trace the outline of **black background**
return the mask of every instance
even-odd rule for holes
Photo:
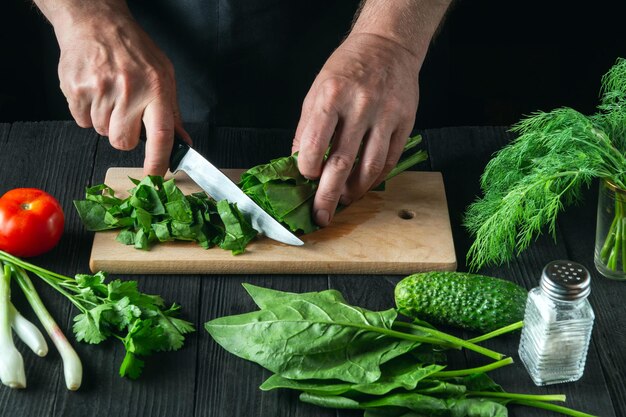
[[[570,106],[586,113],[593,113],[597,100],[601,77],[619,56],[626,57],[626,25],[624,21],[626,1],[573,2],[560,0],[512,2],[492,0],[476,0],[455,2],[431,48],[421,74],[421,95],[416,128],[470,125],[508,125],[534,110],[547,110],[560,106]],[[34,7],[27,0],[8,0],[0,4],[0,44],[2,60],[0,67],[0,123],[24,120],[70,120],[65,100],[59,91],[56,65],[58,50],[52,29]],[[294,128],[292,119],[276,127]]]

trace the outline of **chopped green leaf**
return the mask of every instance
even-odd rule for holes
[[[248,243],[257,235],[256,231],[244,217],[235,204],[232,204],[225,200],[217,202],[218,213],[224,224],[225,230],[225,235],[223,240],[219,245],[224,249],[231,250],[234,255],[243,253]]]

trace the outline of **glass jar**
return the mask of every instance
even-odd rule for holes
[[[617,186],[609,180],[605,179],[600,181],[599,186],[594,263],[599,273],[608,278],[619,280],[626,280],[626,191]]]
[[[569,261],[553,261],[543,269],[539,287],[532,289],[528,296],[519,348],[519,355],[534,383],[539,386],[578,380],[583,374],[594,321],[594,313],[587,299],[590,289],[590,274],[581,264]]]

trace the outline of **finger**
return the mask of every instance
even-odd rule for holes
[[[359,160],[350,175],[341,196],[340,202],[344,205],[348,205],[362,197],[374,184],[384,170],[386,166],[392,132],[391,129],[383,129],[376,127],[371,130],[363,143]]]
[[[101,97],[94,100],[92,104],[91,109],[90,115],[94,128],[98,134],[105,136],[109,136],[109,127],[111,116],[112,110],[113,112],[114,103],[104,97]]]
[[[386,177],[397,164],[403,152],[406,143],[411,132],[411,128],[404,128],[395,131],[390,138],[390,142],[385,164],[384,168],[377,179],[372,183],[372,188],[377,186],[384,181]]]
[[[192,146],[193,144],[191,137],[185,129],[184,126],[179,106],[177,99],[174,99],[173,104],[173,109],[174,107],[173,113],[174,119],[175,131],[179,137],[183,139],[188,145]],[[174,86],[174,92],[173,96],[177,98],[175,83]]]
[[[132,150],[138,145],[141,128],[141,111],[140,107],[129,108],[124,102],[117,103],[112,111],[109,126],[109,141],[112,147],[119,150]]]
[[[366,130],[364,126],[351,126],[350,128],[338,130],[335,136],[336,139],[332,147],[328,157],[324,165],[318,188],[316,192],[313,205],[314,217],[315,222],[322,227],[328,225],[332,219],[347,180],[353,167],[355,159]]]
[[[72,116],[78,125],[83,128],[88,128],[93,126],[92,120],[90,114],[91,102],[86,100],[72,100],[68,99],[68,107]]]
[[[312,94],[308,93],[303,103],[300,118],[296,130],[295,135],[293,140],[291,153],[293,154],[299,152],[300,148],[302,135],[304,128],[308,123],[313,109],[312,104]]]
[[[312,179],[320,178],[322,171],[323,160],[338,123],[339,115],[335,108],[326,102],[321,102],[321,100],[315,100],[318,104],[313,107],[307,118],[306,123],[300,135],[297,135],[294,141],[299,144],[298,165],[301,174],[307,178]]]
[[[144,111],[143,118],[147,138],[145,148],[144,175],[165,175],[169,166],[169,160],[172,149],[175,129],[173,110],[169,101],[158,98],[150,102]]]
[[[92,97],[87,87],[76,79],[65,74],[60,63],[59,72],[60,88],[68,103],[68,107],[73,118],[80,127],[87,128],[92,127],[90,112],[92,101]]]

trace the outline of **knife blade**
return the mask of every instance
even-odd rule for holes
[[[298,246],[303,245],[304,243],[265,211],[236,185],[233,181],[180,138],[175,136],[173,149],[170,158],[170,171],[174,173],[178,171],[183,171],[210,196],[217,201],[225,199],[232,203],[236,203],[239,210],[250,222],[254,228],[262,234],[274,240],[291,245]]]

